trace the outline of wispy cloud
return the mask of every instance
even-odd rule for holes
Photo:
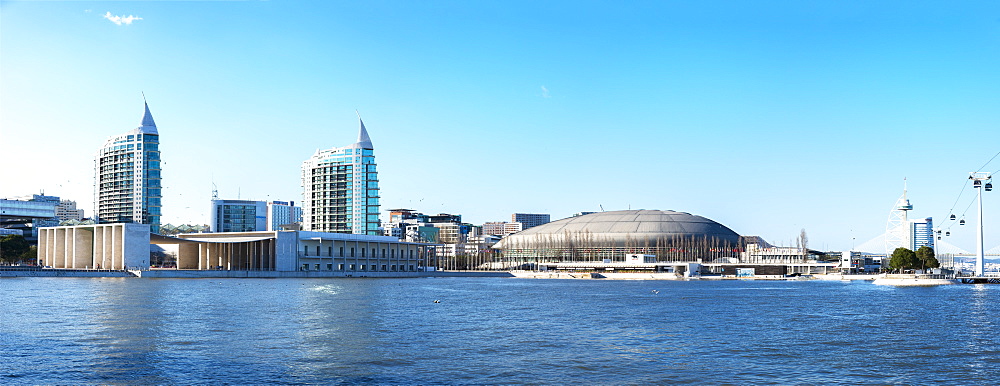
[[[542,93],[542,97],[545,98],[550,98],[549,90],[543,85],[544,86],[541,86]]]
[[[132,15],[126,16],[113,15],[108,11],[103,17],[116,24],[117,25],[130,25],[133,21],[138,20],[144,20],[140,17]]]

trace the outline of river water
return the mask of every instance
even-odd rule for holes
[[[636,281],[481,278],[363,279],[206,279],[0,278],[0,384],[331,384],[502,384],[795,383],[906,384],[995,384],[1000,378],[1000,285],[963,285],[911,288],[880,287],[866,282],[778,281]]]

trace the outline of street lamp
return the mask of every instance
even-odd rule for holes
[[[969,179],[973,181],[973,187],[977,189],[978,203],[978,211],[979,225],[977,229],[977,258],[975,268],[975,276],[984,276],[984,256],[983,221],[982,194],[983,190],[992,191],[991,177],[990,173],[982,172],[974,172],[970,174]]]

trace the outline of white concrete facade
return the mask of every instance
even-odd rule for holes
[[[69,269],[111,269],[116,270],[149,268],[149,247],[150,237],[149,226],[131,223],[109,224],[53,227],[39,229],[38,260],[40,265]]]
[[[431,244],[402,242],[392,237],[304,231],[274,231],[184,234],[173,237],[151,234],[148,226],[142,224],[122,223],[41,228],[39,247],[39,264],[63,269],[82,269],[149,270],[150,244],[177,244],[177,270],[270,271],[286,272],[299,271],[319,271],[348,273],[357,272],[420,272],[427,264]]]

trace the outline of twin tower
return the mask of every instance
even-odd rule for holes
[[[378,178],[372,143],[363,122],[359,116],[360,129],[357,143],[343,147],[319,151],[302,164],[303,210],[302,230],[373,235],[380,235]],[[162,215],[162,195],[159,135],[147,102],[141,124],[135,129],[108,139],[95,157],[95,220],[99,223],[135,223],[150,224],[152,232],[158,233]]]

